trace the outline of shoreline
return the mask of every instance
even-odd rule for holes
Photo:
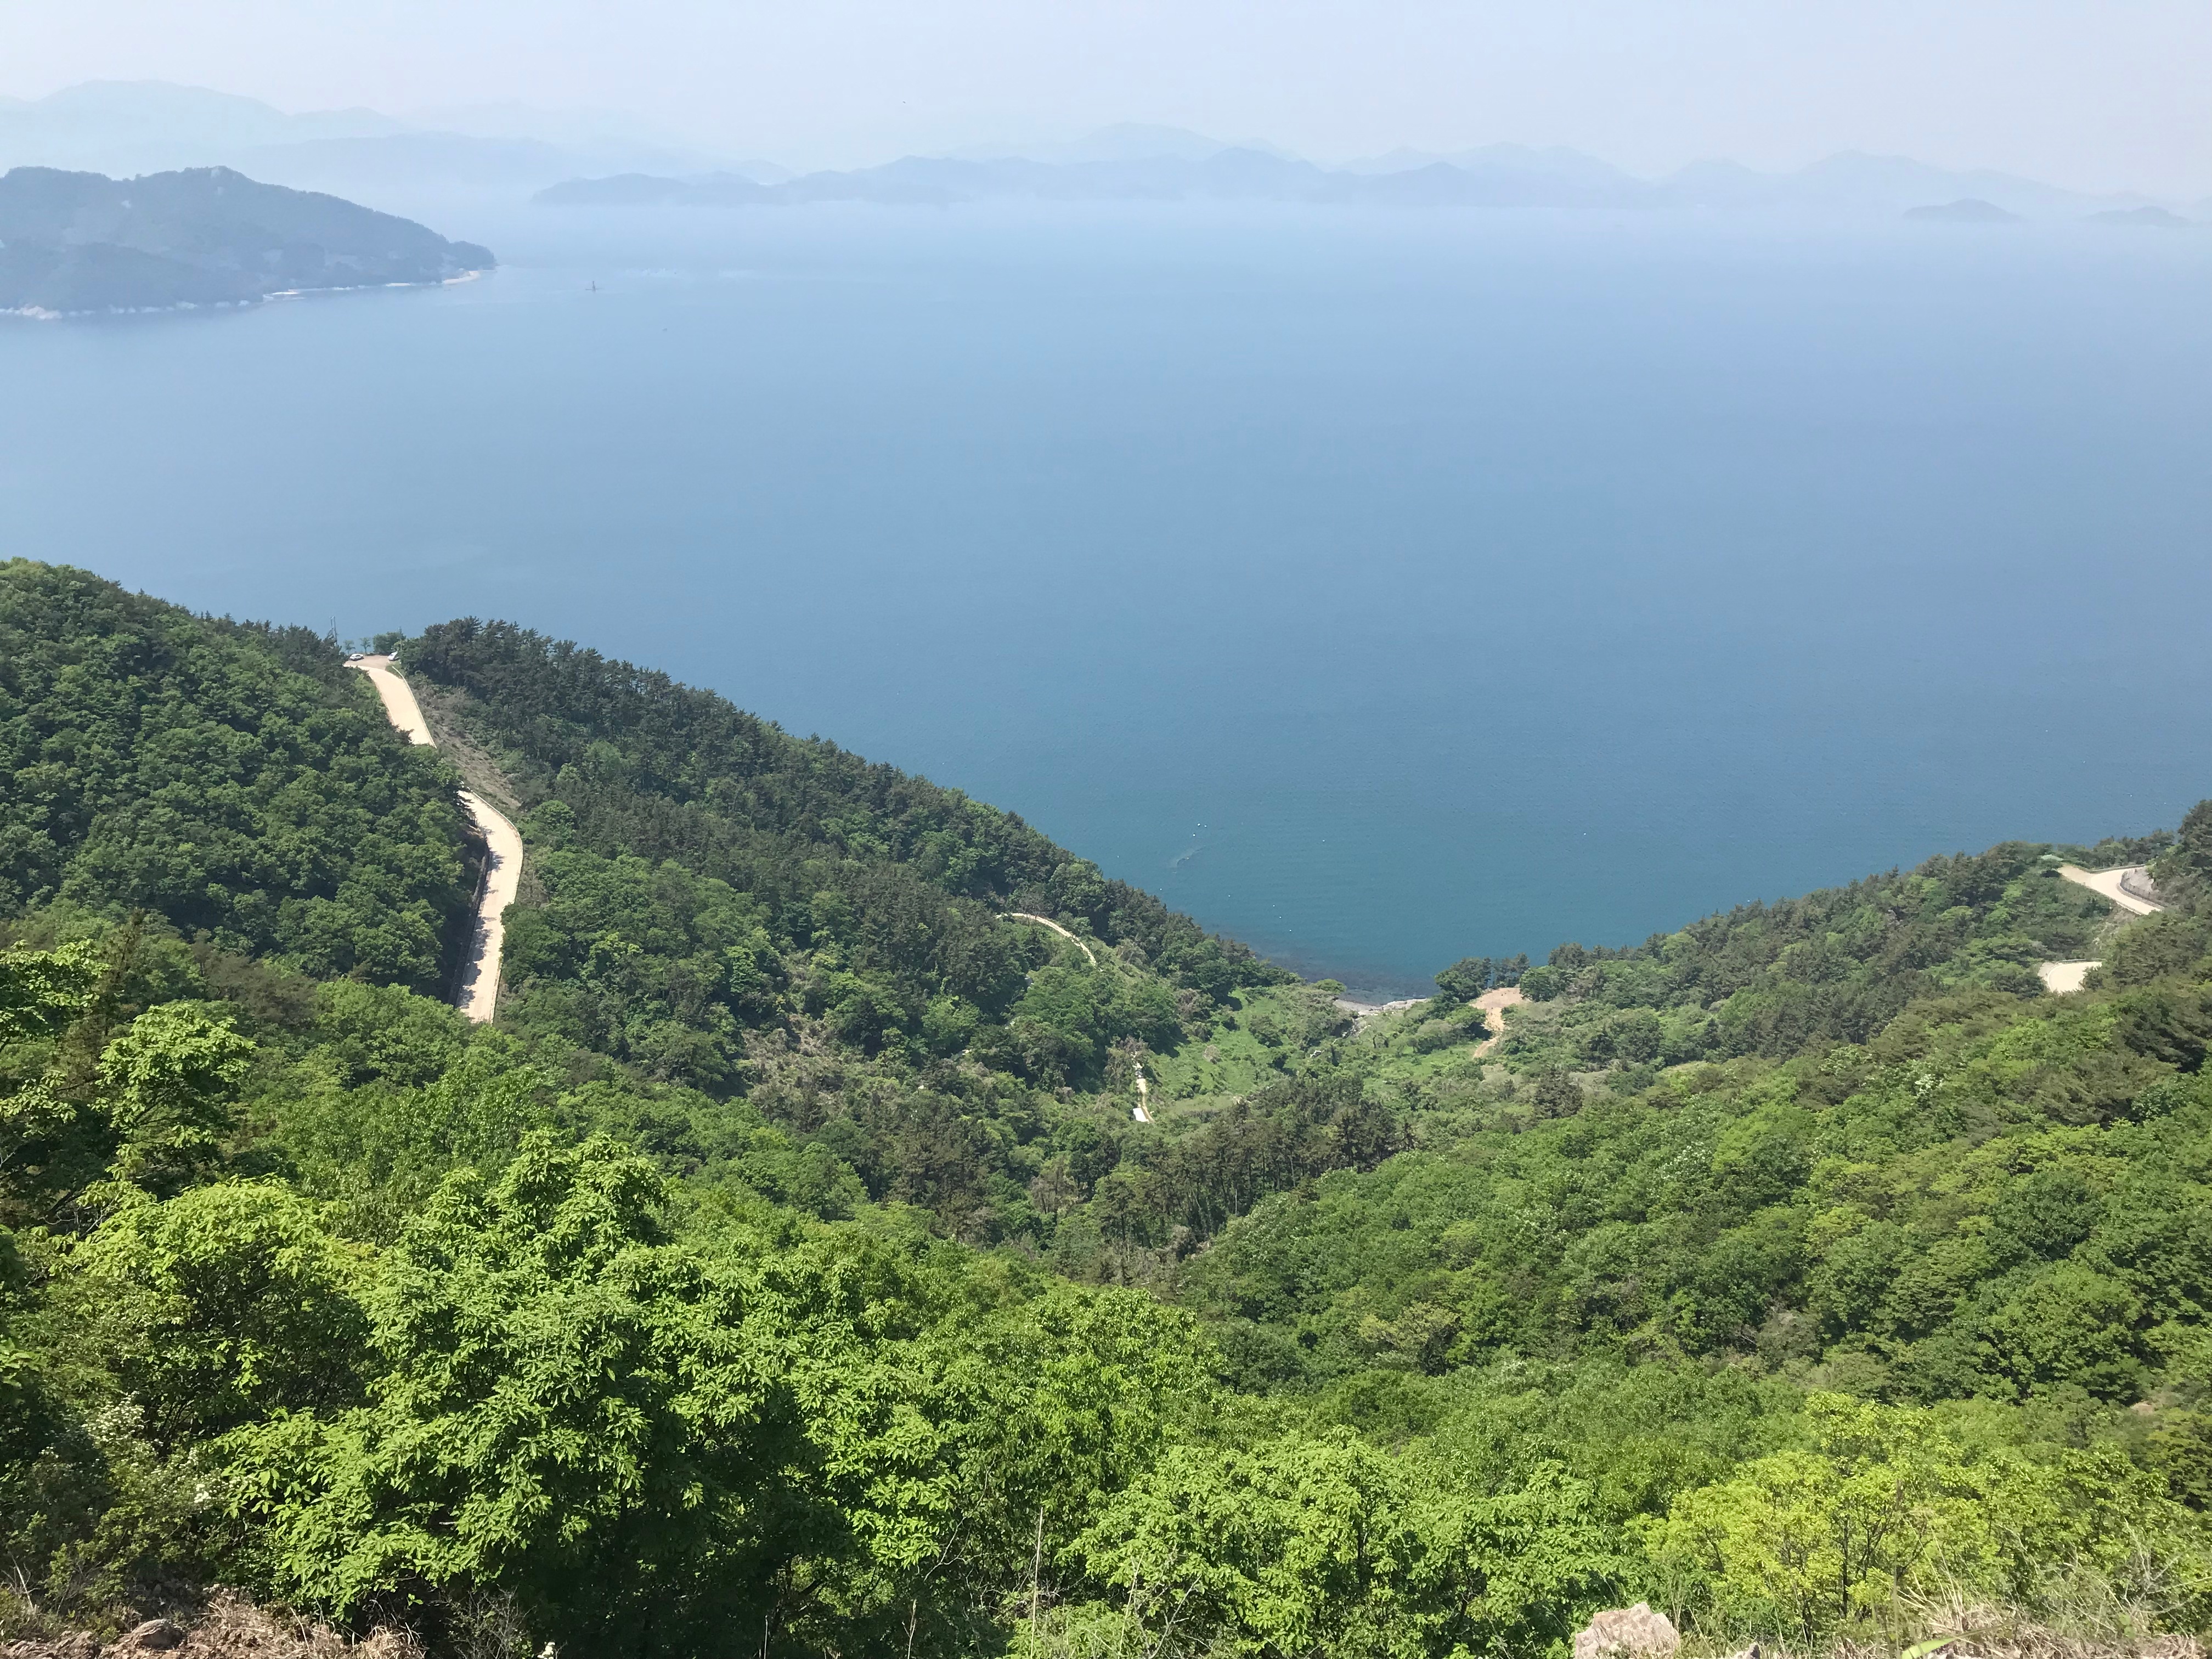
[[[392,289],[413,289],[453,286],[481,279],[498,268],[495,266],[460,272],[455,276],[421,281],[354,284],[269,291],[252,298],[205,301],[180,301],[166,306],[116,306],[62,311],[34,305],[0,309],[0,317],[14,317],[33,321],[47,322],[107,317],[161,316],[206,309],[252,309],[281,300]]]

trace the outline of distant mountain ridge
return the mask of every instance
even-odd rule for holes
[[[940,205],[995,199],[1077,201],[1250,200],[1416,207],[1757,210],[1893,217],[1923,206],[1961,199],[1986,202],[2009,216],[2081,216],[2143,206],[2141,198],[2087,195],[1991,172],[1954,173],[1903,158],[1842,153],[1790,174],[1765,174],[1729,161],[1698,162],[1657,181],[1642,179],[1574,149],[1499,144],[1443,156],[1405,149],[1332,169],[1272,149],[1218,144],[1175,129],[1109,129],[1114,143],[1047,148],[1053,159],[985,149],[940,157],[908,156],[871,168],[817,172],[776,182],[727,172],[671,177],[638,171],[563,181],[532,198],[543,205],[763,205],[830,201]]]
[[[496,261],[487,248],[446,239],[416,223],[331,197],[263,184],[226,168],[202,168],[117,180],[95,173],[20,167],[0,177],[0,309],[46,315],[251,302],[283,292],[443,282],[493,267]]]
[[[39,100],[0,100],[0,159],[23,160],[27,149],[86,154],[125,150],[135,146],[209,146],[225,148],[340,137],[368,137],[404,131],[405,124],[374,111],[359,108],[289,115],[257,100],[162,82],[93,82],[73,85]]]
[[[721,155],[619,114],[486,105],[420,112],[404,118],[360,108],[289,114],[254,99],[158,82],[86,82],[34,100],[0,99],[0,167],[34,166],[121,175],[223,165],[264,182],[324,191],[427,217],[462,198],[545,196],[549,201],[717,205],[831,200],[940,204],[1001,198],[1058,200],[1236,199],[1472,206],[1746,210],[1893,218],[1914,208],[1977,198],[2020,216],[2075,217],[2159,204],[2194,222],[2212,217],[2212,202],[2073,191],[2000,172],[1948,170],[1905,158],[1845,151],[1793,172],[1772,174],[1721,159],[1695,162],[1661,179],[1644,178],[1574,149],[1498,143],[1462,150],[1398,149],[1321,166],[1256,137],[1231,143],[1182,127],[1124,122],[1066,141],[980,143],[858,167],[794,173],[769,161]]]
[[[395,188],[448,195],[456,190],[527,192],[584,170],[698,169],[715,166],[714,157],[623,128],[621,123],[501,106],[444,110],[410,121],[364,108],[289,114],[256,99],[160,82],[95,82],[69,87],[38,100],[0,100],[0,171],[21,165],[125,175],[223,165],[264,181],[352,197]]]

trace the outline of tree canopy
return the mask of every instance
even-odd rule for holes
[[[0,1636],[121,1628],[231,1586],[355,1630],[404,1623],[435,1654],[1064,1656],[1559,1656],[1594,1609],[1648,1598],[1702,1643],[1905,1644],[1954,1601],[2088,1641],[2207,1629],[2212,1577],[2212,921],[2194,872],[2208,821],[2096,849],[2009,845],[1697,922],[1638,946],[1456,962],[1419,1007],[1366,1017],[1103,876],[1003,812],[758,721],[704,694],[501,624],[452,624],[402,648],[438,726],[522,805],[528,880],[509,921],[500,1018],[473,1026],[439,998],[467,857],[445,758],[397,742],[329,640],[183,614],[68,570],[0,566],[6,890],[0,914]],[[2046,872],[2067,858],[2149,862],[2169,911],[2132,921]],[[2104,963],[2081,994],[2045,995],[2033,962],[2095,954]],[[415,905],[428,942],[395,968],[376,931]]]

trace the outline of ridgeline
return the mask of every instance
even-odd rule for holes
[[[0,175],[0,310],[45,317],[254,303],[269,297],[313,290],[441,283],[489,270],[496,263],[488,249],[449,240],[412,222],[329,196],[264,184],[224,167],[201,167],[124,179],[41,167],[21,167]]]

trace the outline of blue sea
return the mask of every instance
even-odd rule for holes
[[[443,289],[314,297],[240,312],[0,327],[0,549],[78,563],[192,607],[367,634],[467,614],[505,617],[720,690],[750,710],[1007,806],[1115,874],[1305,971],[1402,994],[1456,957],[1637,940],[1711,911],[2010,837],[2081,840],[2166,825],[2212,787],[2212,233],[2069,226],[1809,225],[1727,217],[1149,207],[568,211],[498,206],[439,222],[507,261],[491,278]]]

